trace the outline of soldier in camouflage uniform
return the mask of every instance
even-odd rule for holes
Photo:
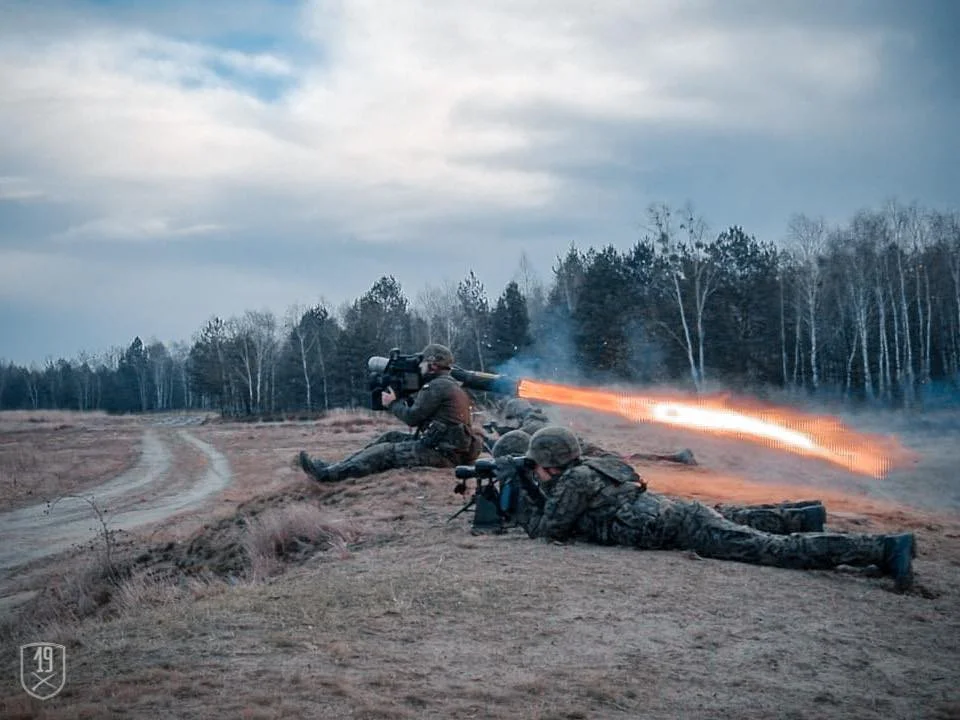
[[[773,504],[741,505],[726,504],[714,506],[716,510],[725,518],[738,524],[748,526],[764,532],[783,535],[795,532],[822,532],[826,518],[826,510],[820,500],[806,500]],[[522,430],[517,429],[508,432],[498,439],[492,450],[493,457],[498,460],[496,474],[500,484],[501,500],[501,510],[510,510],[521,525],[528,514],[528,504],[521,495],[518,499],[513,496],[520,484],[519,471],[515,463],[504,460],[505,456],[517,456],[526,454],[529,448],[531,436]],[[581,451],[581,457],[586,454]]]
[[[399,401],[391,389],[382,393],[383,406],[408,425],[416,428],[415,434],[393,431],[383,434],[372,443],[339,463],[329,464],[311,457],[303,450],[299,455],[299,464],[308,475],[319,482],[334,482],[350,478],[357,478],[401,467],[452,467],[473,462],[479,454],[482,446],[479,435],[472,425],[470,397],[450,374],[454,361],[452,352],[443,345],[428,344],[421,353],[420,371],[425,381],[411,405]]]
[[[842,564],[865,567],[873,565],[894,578],[898,589],[907,589],[912,581],[911,566],[916,547],[913,534],[884,535],[813,533],[772,534],[732,522],[700,502],[672,499],[648,491],[632,467],[614,458],[583,458],[575,435],[564,427],[547,427],[533,434],[527,456],[535,465],[539,488],[524,483],[522,492],[535,507],[524,525],[530,537],[560,540],[580,538],[601,544],[631,546],[641,549],[673,549],[692,550],[704,557],[789,568],[831,568]]]
[[[512,398],[504,404],[501,414],[502,418],[500,422],[494,423],[497,433],[504,434],[512,430],[521,430],[530,436],[541,428],[551,424],[549,420],[541,409],[535,407],[527,400],[520,398]]]

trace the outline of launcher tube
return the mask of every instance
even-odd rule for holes
[[[517,396],[519,381],[509,376],[467,370],[454,366],[451,370],[451,376],[468,388],[477,391],[490,392],[507,395]]]

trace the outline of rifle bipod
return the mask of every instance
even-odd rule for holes
[[[474,493],[462,507],[448,518],[447,522],[451,521],[473,507],[474,511],[473,528],[477,530],[503,530],[508,516],[500,509],[500,494],[494,482],[490,480],[484,484],[478,476],[476,489]],[[459,494],[463,494],[466,489],[466,482],[460,482],[454,490]]]

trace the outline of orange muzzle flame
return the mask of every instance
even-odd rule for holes
[[[744,400],[735,408],[727,397],[674,398],[647,396],[580,388],[523,379],[518,386],[518,396],[522,398],[579,407],[621,416],[636,422],[654,422],[714,434],[731,436],[809,457],[822,459],[860,474],[881,477],[907,455],[895,439],[861,433],[846,427],[836,418],[808,414],[786,408],[752,407]]]

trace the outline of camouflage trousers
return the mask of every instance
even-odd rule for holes
[[[669,499],[648,492],[618,510],[606,541],[646,549],[672,549],[691,550],[704,557],[787,568],[809,569],[834,567],[843,564],[854,566],[881,565],[884,560],[884,537],[879,535],[828,533],[794,533],[785,535],[769,533],[725,519],[719,512],[700,503]]]
[[[715,506],[715,510],[728,520],[741,525],[746,525],[761,531],[774,534],[789,534],[795,532],[803,532],[809,529],[805,524],[802,516],[796,512],[797,509],[815,506],[822,507],[822,503],[817,500],[802,501],[768,504],[748,505],[744,506],[723,504]]]
[[[326,466],[327,482],[334,482],[349,478],[359,478],[397,468],[414,467],[427,467],[450,468],[455,466],[456,462],[433,448],[426,447],[410,433],[399,431],[389,431],[376,438],[359,451],[339,462]]]

